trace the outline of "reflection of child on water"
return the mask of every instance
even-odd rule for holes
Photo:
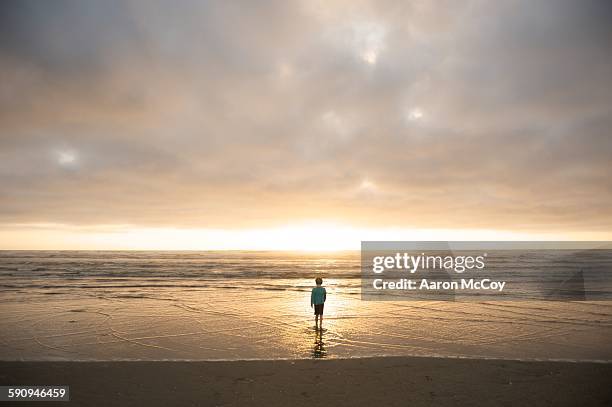
[[[323,340],[323,330],[321,330],[317,329],[316,331],[315,329],[315,345],[313,351],[313,357],[316,358],[325,358],[327,354]]]
[[[315,306],[314,307],[315,323],[316,328],[322,328],[323,314],[324,304],[326,300],[326,289],[322,285],[322,278],[318,277],[315,280],[317,286],[313,288],[311,294],[311,307]],[[320,325],[318,324],[320,319]]]

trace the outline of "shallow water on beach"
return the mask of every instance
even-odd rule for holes
[[[190,360],[303,358],[322,357],[335,358],[398,355],[505,358],[517,359],[612,360],[612,302],[501,301],[497,302],[391,301],[361,301],[359,253],[305,254],[257,252],[17,252],[0,251],[0,360],[152,360],[175,359]],[[314,275],[323,275],[328,292],[323,331],[316,331],[309,302]]]

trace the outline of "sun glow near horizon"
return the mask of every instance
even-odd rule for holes
[[[0,232],[0,249],[11,250],[249,250],[306,251],[310,252],[359,250],[361,241],[368,240],[442,241],[481,240],[609,240],[610,236],[603,233],[566,233],[562,234],[546,233],[534,233],[500,230],[474,229],[373,228],[328,223],[305,223],[266,228],[233,229],[178,228],[172,227],[135,227],[123,225],[102,225],[86,227],[50,224],[15,225]]]

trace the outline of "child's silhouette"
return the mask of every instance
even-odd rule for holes
[[[312,289],[311,298],[311,307],[315,306],[314,307],[315,321],[315,327],[318,328],[320,327],[322,329],[323,314],[324,304],[326,300],[326,289],[322,285],[322,280],[319,276],[315,280],[317,286]],[[318,324],[320,319],[320,325]]]

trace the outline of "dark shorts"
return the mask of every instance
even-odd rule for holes
[[[318,304],[314,305],[314,314],[317,315],[323,315],[324,304]]]

